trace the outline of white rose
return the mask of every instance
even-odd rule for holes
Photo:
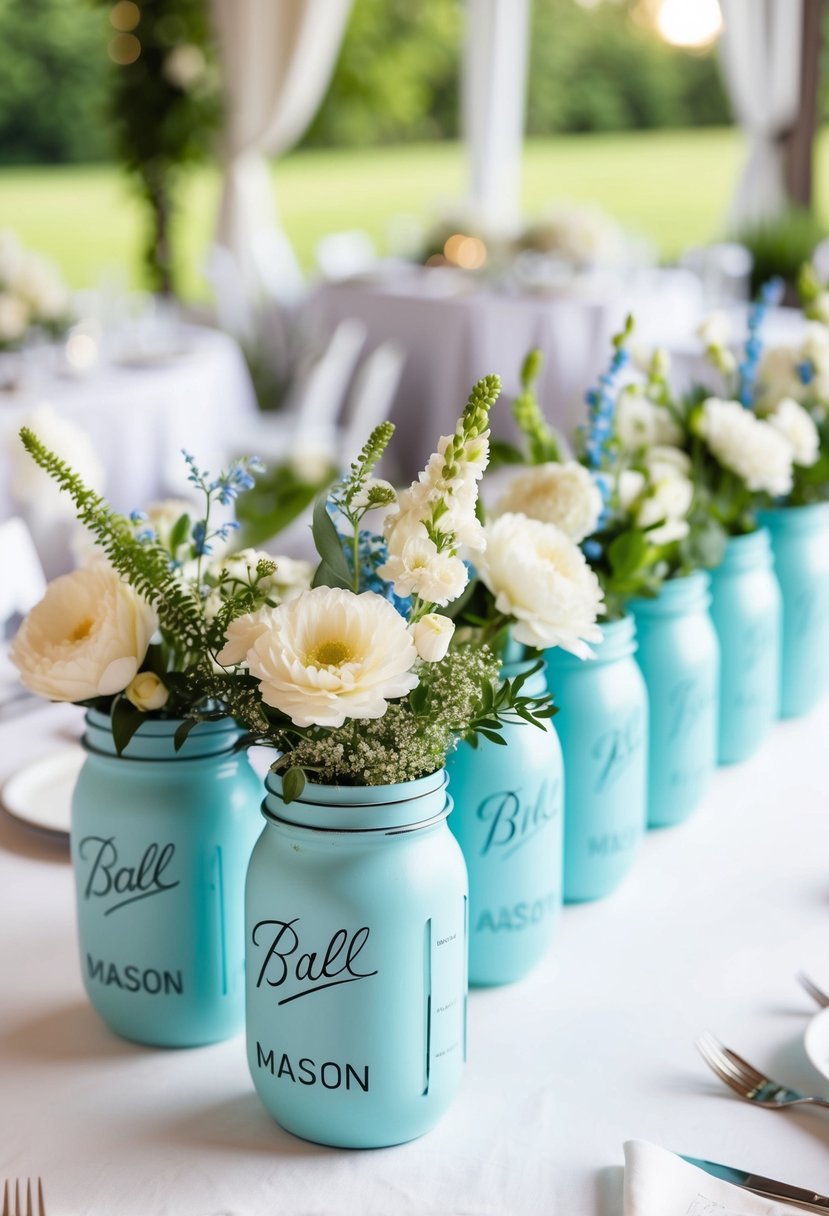
[[[373,592],[354,593],[343,589],[317,587],[273,610],[266,629],[260,633],[246,657],[251,674],[260,681],[259,687],[264,702],[289,716],[297,726],[341,726],[346,719],[380,718],[386,711],[389,700],[404,696],[419,683],[412,669],[417,659],[417,650],[405,622],[388,601]]]
[[[603,505],[601,494],[589,471],[577,462],[570,461],[563,464],[550,463],[530,468],[513,479],[496,507],[496,514],[522,514],[541,521],[555,524],[577,543],[596,530]]]
[[[138,673],[126,688],[125,693],[126,698],[138,709],[145,712],[162,708],[167,702],[169,698],[169,691],[165,685],[155,673],[147,671]]]
[[[29,320],[29,310],[24,300],[13,294],[6,292],[0,294],[0,342],[9,343],[14,342],[21,338],[26,331]]]
[[[602,591],[597,578],[578,546],[558,527],[517,514],[504,514],[485,528],[487,548],[478,565],[479,576],[494,596],[497,610],[513,618],[512,635],[517,642],[543,649],[559,646],[582,658],[592,654],[586,642],[601,640],[601,632],[594,622],[603,607]]]
[[[459,596],[468,582],[468,571],[462,560],[448,551],[440,552],[434,542],[425,535],[412,537],[406,541],[399,556],[390,555],[386,563],[377,569],[380,577],[392,583],[396,594],[402,597],[418,595],[424,602],[444,606]]]
[[[144,660],[155,625],[155,616],[149,605],[128,586],[108,563],[100,561],[53,580],[43,598],[25,618],[11,646],[10,657],[20,672],[22,683],[32,691],[53,700],[78,702],[122,692],[130,683]]]
[[[786,398],[779,402],[774,412],[767,417],[767,422],[785,438],[791,446],[794,454],[794,463],[799,466],[808,467],[816,463],[820,455],[820,436],[814,421],[805,408],[791,398]]]
[[[448,650],[455,628],[453,621],[439,613],[429,613],[414,624],[409,629],[419,657],[426,662],[439,662],[444,658]]]
[[[720,463],[744,481],[748,489],[755,492],[765,492],[776,497],[790,493],[792,486],[792,467],[793,453],[791,445],[781,434],[738,402],[709,398],[703,404],[701,432],[713,454]]]
[[[714,311],[701,322],[696,331],[697,335],[705,347],[727,347],[731,339],[731,322],[727,313],[720,311]]]

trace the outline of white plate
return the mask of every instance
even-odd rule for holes
[[[81,746],[72,746],[50,753],[21,769],[6,781],[0,794],[0,803],[9,814],[28,825],[48,833],[68,838],[70,829],[70,812],[72,791],[85,756]]]
[[[825,1078],[829,1079],[829,1008],[826,1008],[816,1015],[810,1022],[805,1035],[805,1046],[807,1055],[814,1066]]]

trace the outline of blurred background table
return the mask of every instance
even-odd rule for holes
[[[391,1216],[620,1216],[617,1173],[623,1140],[636,1137],[829,1192],[829,1120],[817,1110],[777,1114],[743,1104],[713,1078],[692,1047],[694,1036],[709,1029],[756,1064],[802,1091],[829,1095],[829,1084],[808,1064],[802,1036],[816,1008],[794,981],[800,967],[829,987],[826,945],[829,890],[829,770],[822,760],[829,723],[829,701],[804,720],[779,724],[761,752],[745,765],[720,770],[707,801],[685,826],[648,834],[639,866],[609,901],[566,908],[555,947],[543,965],[522,984],[469,994],[469,1063],[455,1105],[432,1133],[405,1146],[368,1152],[336,1151],[297,1140],[275,1126],[252,1090],[242,1036],[214,1046],[180,1051],[157,1051],[118,1040],[97,1018],[83,995],[75,936],[72,879],[67,850],[0,815],[0,888],[5,929],[1,939],[0,1072],[14,1101],[0,1103],[0,1175],[43,1175],[49,1216]],[[82,726],[78,708],[52,706],[0,724],[0,781],[22,764],[67,742]]]

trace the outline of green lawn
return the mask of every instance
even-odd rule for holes
[[[524,173],[524,206],[531,215],[557,199],[592,200],[656,243],[662,254],[669,257],[691,242],[707,240],[721,232],[723,220],[743,154],[740,135],[733,129],[705,129],[692,131],[627,133],[534,139],[527,142]],[[357,227],[367,230],[384,249],[391,218],[401,215],[429,216],[436,205],[460,197],[464,175],[463,148],[457,143],[445,143],[359,150],[309,151],[288,156],[274,169],[273,180],[284,224],[303,262],[311,265],[315,241],[326,232]],[[141,211],[119,169],[109,166],[0,169],[0,227],[13,227],[25,242],[55,258],[73,286],[93,285],[107,268],[121,267],[134,283],[140,283],[140,251],[143,238]],[[211,168],[192,173],[181,185],[178,242],[185,293],[194,297],[206,292],[197,267],[212,230],[218,195],[218,173]],[[829,144],[824,132],[817,156],[817,194],[821,213],[829,215]]]

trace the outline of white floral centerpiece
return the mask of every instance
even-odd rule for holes
[[[68,291],[55,265],[40,254],[25,249],[12,232],[4,231],[0,233],[0,351],[20,348],[31,330],[40,329],[50,337],[58,337],[66,328],[69,321],[70,303]]]

